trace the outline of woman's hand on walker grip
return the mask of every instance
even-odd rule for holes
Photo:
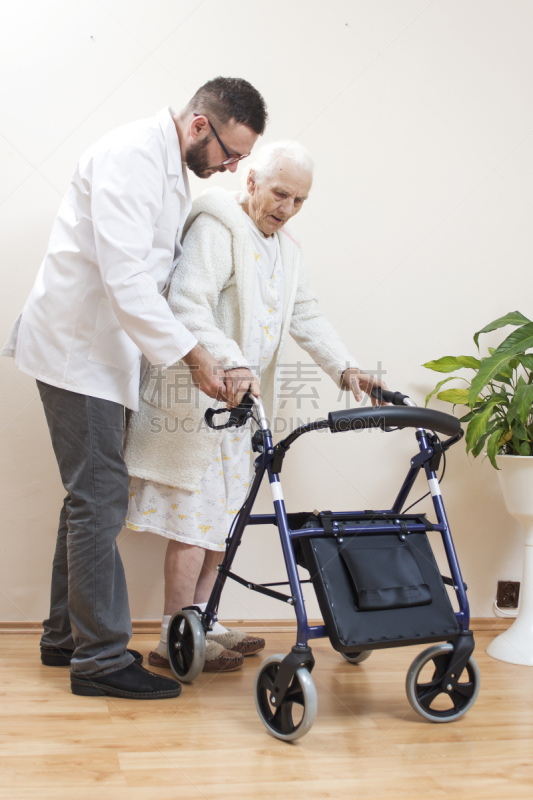
[[[245,394],[249,391],[257,398],[260,394],[260,386],[257,378],[248,368],[237,368],[226,370],[225,375],[226,396],[228,409],[238,406],[242,400]]]
[[[197,344],[190,352],[183,357],[183,361],[189,366],[193,382],[197,387],[211,398],[222,400],[227,400],[226,392],[225,375],[222,365],[206,350],[201,345]]]
[[[378,387],[384,389],[388,388],[384,381],[374,376],[364,372],[356,368],[347,368],[342,375],[341,385],[352,392],[356,401],[359,402],[362,400],[362,391],[370,396],[372,406],[384,405],[384,402],[372,397],[370,394],[373,388]]]

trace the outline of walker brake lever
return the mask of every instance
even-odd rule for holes
[[[208,426],[215,430],[221,430],[232,427],[242,427],[253,414],[253,403],[251,393],[247,392],[238,406],[229,410],[225,408],[215,409],[207,409],[205,413],[205,420]],[[214,415],[229,412],[229,418],[224,424],[216,425],[213,422]]]
[[[409,399],[407,395],[404,395],[399,392],[393,392],[383,389],[379,386],[375,386],[370,392],[371,396],[386,403],[400,406],[409,405],[404,401]],[[393,432],[399,429],[396,427],[384,426],[383,430],[386,432]]]

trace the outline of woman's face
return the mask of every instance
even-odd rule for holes
[[[312,182],[312,176],[289,159],[279,158],[276,165],[276,174],[260,183],[256,183],[254,174],[250,172],[247,182],[249,196],[243,206],[263,234],[269,236],[279,230],[290,219],[299,212],[308,196]]]

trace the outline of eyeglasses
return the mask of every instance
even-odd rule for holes
[[[231,155],[227,149],[224,145],[217,133],[214,127],[208,119],[210,127],[214,134],[225,155],[227,156],[227,159],[222,162],[221,161],[222,165],[229,165],[237,162],[249,156],[250,152],[244,155]],[[201,116],[193,112],[193,115],[196,117]]]

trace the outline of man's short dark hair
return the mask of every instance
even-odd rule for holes
[[[214,125],[226,126],[233,118],[239,124],[245,125],[261,136],[265,129],[267,118],[266,104],[260,93],[245,79],[217,77],[199,88],[187,106],[189,111],[207,116]]]

